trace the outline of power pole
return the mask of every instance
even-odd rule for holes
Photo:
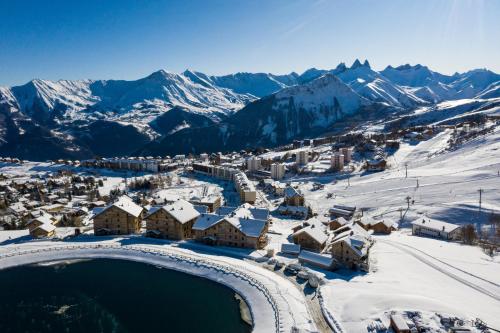
[[[419,188],[419,182],[418,177],[416,181],[417,181],[417,186],[415,187]]]
[[[478,190],[479,194],[479,210],[481,210],[482,199],[482,195],[483,189],[480,189]]]
[[[408,163],[406,163],[404,164],[405,168],[405,178],[409,177],[408,176]]]
[[[410,202],[411,198],[412,197],[408,196],[405,198],[407,202],[407,207],[409,211],[410,206]]]

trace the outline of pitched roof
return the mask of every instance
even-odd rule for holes
[[[41,225],[34,229],[34,231],[38,229],[40,229],[46,232],[51,232],[55,230],[56,228],[55,226],[49,223],[45,223]]]
[[[313,225],[303,228],[294,233],[292,236],[296,236],[300,234],[305,233],[308,235],[317,242],[321,244],[325,243],[329,237],[325,234],[324,229],[323,229],[317,225]]]
[[[304,250],[301,250],[298,259],[301,260],[323,267],[327,268],[332,267],[335,261],[335,259],[330,256],[324,255],[317,253]]]
[[[254,219],[267,220],[269,217],[269,210],[264,208],[257,208],[248,203],[246,203],[238,207],[221,206],[217,209],[216,213],[220,215],[228,215],[238,217],[244,217]]]
[[[285,197],[289,198],[290,197],[298,196],[302,196],[302,195],[299,190],[296,189],[291,186],[287,186],[284,192]]]
[[[170,204],[166,205],[162,207],[165,211],[181,223],[185,223],[197,217],[201,214],[193,207],[193,205],[186,200],[180,199]]]
[[[443,231],[448,233],[453,231],[461,227],[458,225],[454,224],[440,221],[436,220],[426,219],[421,219],[423,220],[419,220],[412,222],[412,225],[415,225],[427,228],[438,231]]]
[[[348,222],[344,217],[340,217],[336,219],[331,222],[335,221],[341,226],[345,226]]]
[[[194,230],[205,230],[216,224],[221,221],[224,217],[223,215],[213,214],[201,214],[197,219],[194,224],[192,228]]]
[[[237,217],[226,217],[222,220],[225,220],[241,231],[244,235],[251,237],[259,237],[264,229],[266,225],[266,221],[262,220],[252,219]]]
[[[94,217],[98,216],[112,207],[116,207],[135,217],[137,217],[142,213],[143,209],[144,208],[134,203],[131,198],[125,195],[123,195],[114,203],[110,205],[99,211],[96,211]]]
[[[283,243],[281,246],[281,252],[284,253],[295,254],[299,254],[300,252],[300,245],[296,244]]]

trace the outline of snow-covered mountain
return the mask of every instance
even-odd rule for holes
[[[439,74],[422,65],[389,66],[382,71],[373,70],[368,62],[357,60],[349,67],[342,63],[333,69],[308,69],[301,74],[239,73],[221,76],[208,75],[191,69],[178,74],[161,70],[138,80],[70,80],[50,81],[37,79],[17,87],[0,87],[0,154],[41,159],[57,157],[82,157],[127,155],[139,151],[171,152],[235,149],[284,143],[296,138],[315,135],[330,131],[341,131],[353,119],[357,122],[371,118],[383,123],[389,114],[407,115],[413,121],[420,116],[445,115],[439,112],[447,102],[472,106],[453,108],[453,116],[460,116],[460,109],[467,113],[476,111],[475,105],[496,107],[500,93],[500,75],[485,69],[478,69],[452,75]],[[203,139],[209,134],[210,140]]]
[[[90,80],[74,81],[61,80],[56,82],[43,80],[34,80],[22,86],[5,88],[0,93],[4,94],[17,105],[20,111],[30,116],[41,119],[39,113],[43,113],[43,118],[55,117],[57,121],[65,121],[84,120],[88,117],[95,119],[104,114],[106,119],[125,120],[130,119],[130,114],[134,115],[133,120],[142,123],[152,121],[155,117],[175,107],[182,107],[194,113],[199,113],[215,119],[233,112],[241,108],[255,97],[235,93],[231,90],[207,84],[202,85],[181,74],[171,73],[161,70],[136,81],[112,80],[104,80],[94,81]]]
[[[392,82],[401,86],[418,87],[423,87],[428,85],[432,82],[451,83],[454,79],[454,77],[445,75],[432,71],[428,67],[418,64],[412,67],[410,64],[407,64],[396,67],[388,66],[379,73]]]
[[[257,97],[246,94],[239,94],[229,89],[208,84],[201,84],[184,75],[171,73],[161,70],[144,78],[132,81],[118,80],[99,80],[61,81],[33,80],[24,85],[8,88],[0,88],[0,110],[4,115],[4,121],[0,125],[0,140],[0,151],[4,154],[13,154],[23,152],[21,156],[31,158],[40,151],[38,144],[23,145],[22,149],[12,150],[29,137],[44,136],[48,141],[64,138],[63,143],[59,142],[56,156],[65,155],[78,157],[91,155],[93,151],[100,155],[119,154],[128,154],[153,139],[185,127],[213,124],[242,108]],[[103,144],[100,138],[106,138],[106,132],[108,144]],[[164,115],[173,110],[173,115]],[[165,125],[165,119],[169,120],[168,126]]]
[[[196,82],[208,85],[212,85],[224,88],[230,89],[236,93],[243,94],[249,94],[258,97],[264,97],[289,86],[296,85],[297,83],[298,74],[294,73],[291,73],[287,75],[275,75],[268,73],[239,73],[221,76],[209,76],[203,73],[187,70],[182,74]]]
[[[286,88],[249,104],[241,110],[216,125],[204,128],[192,128],[179,131],[157,143],[148,146],[142,153],[149,154],[158,154],[188,152],[198,153],[203,151],[234,150],[248,147],[263,146],[273,146],[289,142],[296,138],[318,135],[327,131],[334,131],[337,124],[347,118],[356,116],[363,117],[364,113],[381,111],[388,107],[384,104],[375,103],[361,96],[333,74],[328,73],[307,83]],[[208,136],[210,140],[197,140]]]
[[[412,66],[408,64],[393,68],[395,67],[389,66],[380,73],[407,91],[424,100],[431,103],[435,103],[447,100],[453,100],[473,98],[479,95],[490,85],[500,81],[500,75],[492,72],[486,69],[478,69],[459,74],[458,72],[451,76],[444,75],[430,70],[426,66],[418,65]]]

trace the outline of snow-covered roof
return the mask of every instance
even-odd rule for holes
[[[303,213],[305,216],[308,212],[308,208],[307,207],[299,206],[279,206],[278,209],[279,212],[284,212],[299,213]]]
[[[288,198],[296,196],[302,196],[302,195],[299,190],[296,189],[291,186],[287,186],[284,191],[284,196]]]
[[[329,268],[333,266],[335,259],[330,256],[304,250],[301,250],[299,256],[299,260],[302,260],[312,264],[314,264],[322,267]]]
[[[95,211],[95,213],[94,217],[106,211],[113,206],[118,208],[135,217],[139,216],[143,210],[144,209],[140,206],[134,203],[131,198],[125,195],[123,195],[114,203],[99,211]]]
[[[197,219],[194,224],[192,228],[194,230],[205,230],[209,228],[222,220],[224,217],[223,215],[213,214],[201,214]]]
[[[27,211],[27,210],[22,203],[18,202],[9,205],[9,209],[16,213],[22,213]]]
[[[226,206],[220,206],[216,211],[217,214],[220,215],[228,215],[234,211],[235,209],[236,211],[236,207]]]
[[[342,205],[337,204],[333,206],[334,208],[350,211],[352,212],[356,211],[356,206],[352,206]]]
[[[311,237],[313,239],[319,243],[322,244],[326,242],[328,238],[324,231],[320,226],[313,224],[313,225],[303,228],[299,230],[292,235],[294,237],[303,233],[305,233]]]
[[[287,254],[299,254],[300,252],[300,245],[296,244],[288,243],[283,243],[281,246],[281,252]]]
[[[35,222],[37,222],[43,225],[44,224],[52,224],[53,222],[52,218],[51,220],[51,215],[47,214],[43,214],[32,219],[27,222],[27,225],[29,225]]]
[[[181,199],[169,204],[162,207],[162,208],[178,221],[181,223],[185,223],[193,219],[197,218],[200,214],[193,206],[192,204],[185,200]]]
[[[338,222],[336,223],[339,223],[340,226],[345,226],[348,222],[344,217],[340,217],[334,220]]]
[[[205,230],[220,222],[224,220],[231,224],[238,229],[247,236],[252,237],[259,237],[261,234],[267,222],[263,220],[245,218],[243,217],[232,217],[216,214],[201,214],[195,222],[192,228],[194,230]]]
[[[194,209],[195,209],[201,214],[208,213],[208,207],[204,205],[193,205]]]
[[[394,324],[398,330],[407,330],[409,331],[410,329],[408,325],[404,319],[401,315],[395,314],[396,315],[391,315],[391,318]]]
[[[269,217],[269,210],[264,208],[257,208],[248,203],[246,203],[236,208],[234,207],[222,206],[217,209],[217,214],[222,215],[227,215],[237,217],[244,217],[254,219],[267,220]]]
[[[340,216],[344,216],[348,217],[352,215],[353,212],[348,210],[337,208],[334,207],[329,209],[329,213],[335,215]]]
[[[250,237],[259,237],[266,225],[266,221],[262,220],[244,218],[236,217],[227,217],[223,218],[230,223],[244,234]]]
[[[412,225],[414,225],[442,232],[446,232],[448,233],[453,231],[461,227],[458,225],[454,224],[440,221],[436,220],[426,219],[421,219],[423,220],[419,220],[412,222]]]
[[[56,228],[55,226],[50,223],[44,223],[33,230],[35,230],[40,229],[45,231],[46,232],[51,232],[55,230]]]

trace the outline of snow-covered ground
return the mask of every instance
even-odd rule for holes
[[[480,318],[494,328],[500,328],[500,257],[488,257],[477,247],[468,246],[410,235],[409,223],[419,218],[427,217],[457,224],[476,223],[481,226],[487,223],[491,213],[500,213],[500,129],[498,125],[492,133],[474,139],[453,150],[447,149],[452,130],[439,133],[429,140],[418,143],[402,143],[401,148],[389,159],[390,169],[377,173],[354,172],[349,180],[330,176],[299,179],[305,182],[301,187],[309,204],[322,218],[333,204],[342,204],[356,206],[364,209],[364,215],[370,218],[389,220],[399,223],[402,214],[401,230],[385,237],[379,235],[370,253],[372,271],[367,274],[355,274],[344,270],[327,276],[329,282],[322,289],[326,307],[342,325],[346,332],[366,332],[371,322],[379,318],[388,326],[390,311],[421,311],[428,322],[429,327],[438,327],[436,312],[469,319]],[[325,189],[313,191],[311,185],[313,181],[325,183]],[[479,210],[479,189],[482,189],[482,209]],[[405,164],[408,164],[408,178],[405,177]],[[411,198],[408,210],[406,196]],[[326,198],[329,193],[333,194],[330,200]]]
[[[364,332],[371,322],[379,319],[388,326],[389,318],[386,314],[391,311],[422,311],[426,313],[441,313],[468,319],[480,318],[493,327],[500,327],[498,315],[500,308],[500,258],[490,258],[475,247],[458,245],[437,240],[410,236],[400,233],[396,233],[388,237],[379,237],[371,250],[372,272],[363,275],[332,274],[330,282],[321,289],[328,308],[342,324],[346,332]]]
[[[377,173],[367,173],[357,168],[347,181],[346,174],[304,174],[285,179],[298,185],[305,195],[306,201],[322,221],[329,219],[325,215],[334,204],[352,205],[362,209],[366,217],[397,222],[401,229],[390,236],[376,236],[376,241],[371,251],[371,272],[362,274],[342,270],[334,273],[324,273],[327,282],[321,288],[324,310],[347,332],[366,332],[371,323],[378,320],[387,325],[390,311],[419,311],[429,327],[439,328],[437,313],[458,316],[465,319],[480,318],[494,328],[500,328],[500,257],[488,257],[479,248],[450,242],[411,236],[408,228],[412,221],[425,217],[458,224],[474,223],[479,227],[484,226],[492,213],[500,213],[500,129],[498,125],[493,132],[480,136],[451,149],[448,143],[452,136],[452,130],[442,131],[428,140],[419,142],[402,142],[400,150],[389,157],[389,170]],[[200,256],[207,260],[221,262],[230,267],[240,268],[254,276],[262,276],[273,281],[270,285],[274,285],[290,321],[303,328],[311,329],[303,294],[285,279],[246,260],[248,255],[261,256],[266,251],[244,252],[237,255],[239,249],[213,248],[214,253],[207,253],[192,246],[188,248],[167,243],[159,246],[148,242],[147,247],[179,251],[190,256]],[[229,205],[237,204],[232,183],[213,179],[183,176],[176,180],[172,188],[158,193],[164,195],[199,196],[205,192],[223,195]],[[28,241],[27,232],[0,232],[0,252],[42,247],[55,244],[47,241]],[[287,219],[273,214],[269,247],[278,252],[282,243],[288,241],[293,227],[302,221]],[[21,166],[4,165],[0,172],[21,175],[27,175],[42,171],[54,171],[58,166],[41,163],[28,163]],[[122,174],[108,172],[104,190],[124,186]],[[257,206],[277,208],[273,198],[259,191]],[[314,190],[312,185],[315,181],[325,185],[323,189]],[[98,242],[123,243],[123,238]],[[479,189],[482,193],[481,211],[479,207]],[[292,262],[292,258],[282,257],[283,262]],[[327,161],[319,160],[311,164],[320,164]],[[408,209],[406,197],[411,197]]]
[[[452,151],[445,151],[451,133],[447,131],[442,132],[430,139],[416,144],[402,143],[401,147],[389,161],[392,167],[384,172],[374,173],[355,173],[349,178],[349,187],[346,179],[339,179],[335,185],[333,177],[317,177],[311,180],[325,183],[324,190],[314,191],[310,185],[303,186],[303,190],[314,211],[323,216],[333,204],[342,204],[356,206],[365,210],[371,216],[378,218],[399,221],[401,208],[404,208],[405,221],[411,221],[418,217],[426,216],[448,222],[462,224],[486,221],[492,212],[500,212],[500,142],[500,126],[494,132],[466,143],[459,149]],[[482,189],[482,210],[479,212],[479,189]],[[413,203],[408,211],[406,198],[408,195]],[[405,164],[408,164],[408,178],[405,177]],[[333,193],[332,199],[326,199],[327,193]]]

